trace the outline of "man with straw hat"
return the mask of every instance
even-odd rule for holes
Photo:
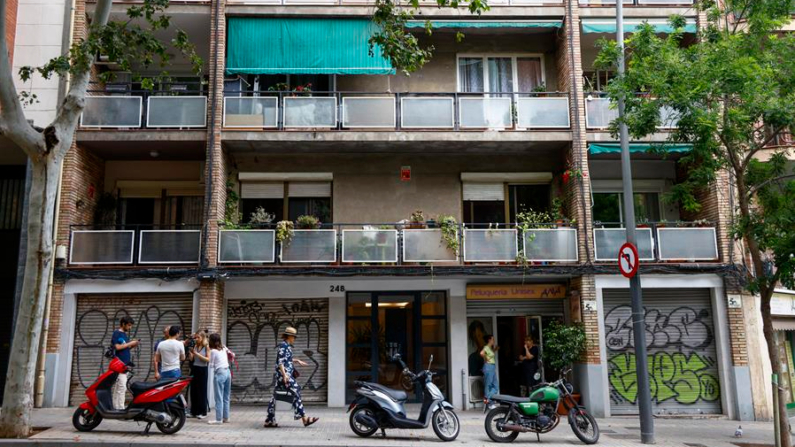
[[[277,427],[275,409],[276,397],[275,393],[277,388],[289,390],[293,397],[292,404],[294,411],[295,419],[301,419],[305,427],[313,424],[319,420],[319,418],[306,416],[303,405],[300,392],[300,387],[296,380],[297,373],[294,367],[294,362],[301,366],[308,366],[308,364],[298,359],[293,359],[293,345],[298,331],[292,327],[287,327],[282,334],[282,342],[278,345],[276,366],[274,376],[274,394],[271,399],[268,406],[267,417],[264,426],[267,428],[273,428]]]

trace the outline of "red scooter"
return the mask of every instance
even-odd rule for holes
[[[127,408],[120,410],[113,409],[112,400],[112,388],[119,374],[128,372],[127,365],[115,357],[110,363],[108,371],[101,375],[85,392],[89,400],[81,404],[75,411],[72,419],[74,427],[81,432],[91,431],[99,425],[104,418],[148,422],[143,434],[148,434],[152,424],[156,424],[159,430],[165,434],[176,434],[186,422],[186,403],[181,391],[191,382],[191,377],[164,379],[157,382],[135,382],[128,386],[134,398]]]

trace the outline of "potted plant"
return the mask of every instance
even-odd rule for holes
[[[425,227],[424,222],[425,224],[425,218],[422,210],[416,209],[410,216],[408,228],[413,229],[421,229]]]
[[[313,229],[317,229],[321,227],[321,223],[317,217],[310,215],[302,215],[297,218],[295,224],[296,228],[308,230]]]
[[[710,227],[711,225],[709,220],[705,219],[697,219],[692,222],[692,226],[695,227]]]
[[[586,336],[585,331],[582,325],[578,323],[566,325],[558,321],[553,321],[543,331],[543,345],[542,360],[545,368],[555,372],[559,372],[580,360],[586,349]],[[565,407],[559,406],[557,414],[566,415]],[[581,395],[573,394],[574,399],[579,401]]]
[[[437,219],[439,223],[439,227],[441,231],[441,237],[448,249],[457,257],[459,253],[458,223],[454,216],[450,215],[440,215]]]
[[[547,95],[547,88],[546,84],[542,82],[534,87],[532,90],[533,93],[537,93],[533,96],[538,97],[546,97]]]
[[[249,224],[256,226],[261,226],[272,223],[272,222],[275,217],[275,215],[267,212],[263,207],[257,207],[254,212],[250,213]]]
[[[294,222],[286,220],[283,220],[276,223],[276,240],[280,243],[285,244],[289,244],[293,237],[294,233]]]
[[[568,222],[563,212],[563,201],[560,197],[556,197],[552,199],[551,210],[551,215],[553,220],[560,226],[563,226]]]
[[[650,227],[648,218],[643,217],[637,220],[637,228],[648,228]]]

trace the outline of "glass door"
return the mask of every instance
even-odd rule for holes
[[[433,380],[445,394],[447,390],[448,374],[446,296],[444,292],[352,292],[348,294],[346,364],[346,394],[349,401],[354,397],[355,381],[375,382],[390,388],[405,390],[413,401],[421,400],[420,390],[414,390],[414,384],[403,375],[400,367],[389,360],[388,351],[397,349],[407,366],[415,372],[426,368],[430,354],[434,356],[433,370],[438,374]]]

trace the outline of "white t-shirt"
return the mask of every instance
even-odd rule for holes
[[[221,368],[229,368],[228,356],[227,351],[225,347],[221,350],[212,349],[210,352],[210,360],[209,365],[215,371]]]
[[[169,339],[161,342],[158,346],[157,351],[160,355],[161,359],[161,372],[164,372],[179,369],[180,367],[181,356],[184,356],[185,352],[185,347],[183,343],[175,339]]]

